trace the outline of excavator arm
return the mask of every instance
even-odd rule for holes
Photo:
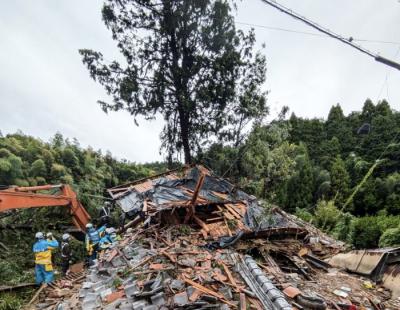
[[[62,206],[69,207],[73,223],[76,227],[82,231],[85,231],[85,226],[90,220],[90,216],[77,198],[76,194],[69,185],[43,185],[45,186],[25,187],[11,187],[4,190],[0,190],[0,212],[16,209],[45,207]],[[36,193],[40,191],[52,189],[58,189],[59,193],[55,195],[50,194]]]

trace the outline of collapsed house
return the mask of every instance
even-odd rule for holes
[[[390,292],[382,287],[375,287],[366,279],[332,267],[328,260],[346,250],[346,245],[326,235],[311,225],[277,208],[267,209],[262,207],[255,197],[247,194],[202,166],[196,166],[172,171],[109,189],[109,193],[116,203],[131,220],[126,225],[121,241],[102,253],[96,265],[89,268],[86,276],[66,283],[58,281],[50,286],[40,298],[40,309],[108,309],[145,309],[264,309],[279,310],[302,309],[400,309],[400,301],[392,297]]]

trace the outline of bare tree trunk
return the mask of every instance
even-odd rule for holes
[[[180,109],[179,114],[180,128],[181,134],[182,148],[183,146],[185,164],[191,164],[192,162],[191,152],[190,148],[189,137],[189,126],[188,117],[184,114],[187,114],[182,110],[184,109]]]

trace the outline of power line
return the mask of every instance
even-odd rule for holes
[[[387,87],[387,96],[388,98],[388,81],[391,71],[390,73],[388,69],[387,71],[384,80],[384,81],[381,88],[378,96],[376,100],[376,103],[379,100],[384,89],[385,83]],[[396,59],[400,52],[400,43],[399,46],[394,56],[394,59]],[[389,98],[386,99],[390,100],[389,99]]]
[[[373,58],[377,61],[399,70],[400,70],[400,64],[374,53],[359,45],[353,43],[353,39],[351,38],[347,39],[340,35],[335,33],[328,29],[323,27],[301,15],[282,5],[278,3],[271,0],[260,0],[267,4],[292,17],[303,22],[313,28],[331,37],[340,41],[345,44],[350,46],[363,53]]]
[[[330,38],[330,36],[322,34],[310,32],[302,31],[291,29],[279,27],[263,25],[250,23],[245,22],[235,21],[236,24],[254,27],[257,27],[272,30],[281,31],[285,32],[301,34],[305,35],[322,37],[326,38]],[[367,39],[353,38],[352,41],[365,42],[375,43],[390,44],[399,45],[400,43],[400,42],[390,41],[379,40]]]
[[[322,34],[309,32],[293,30],[279,27],[268,26],[256,24],[241,22],[236,22],[238,21],[234,22],[237,24],[249,26],[258,27],[273,30],[288,32],[314,36],[323,37],[329,37],[327,36]]]

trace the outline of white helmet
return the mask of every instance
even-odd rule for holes
[[[47,238],[50,238],[54,235],[50,232],[48,232],[46,235]]]
[[[44,238],[44,234],[42,232],[38,232],[35,234],[35,238],[38,239],[43,239]]]
[[[112,234],[112,233],[116,233],[116,229],[114,227],[110,227],[109,229],[109,233]]]
[[[88,223],[87,225],[86,223],[86,228],[89,229],[93,228],[93,224],[92,223]]]
[[[111,234],[112,232],[111,228],[106,228],[105,232],[108,234]]]
[[[66,233],[62,235],[62,239],[65,241],[67,241],[71,236],[67,233]]]

